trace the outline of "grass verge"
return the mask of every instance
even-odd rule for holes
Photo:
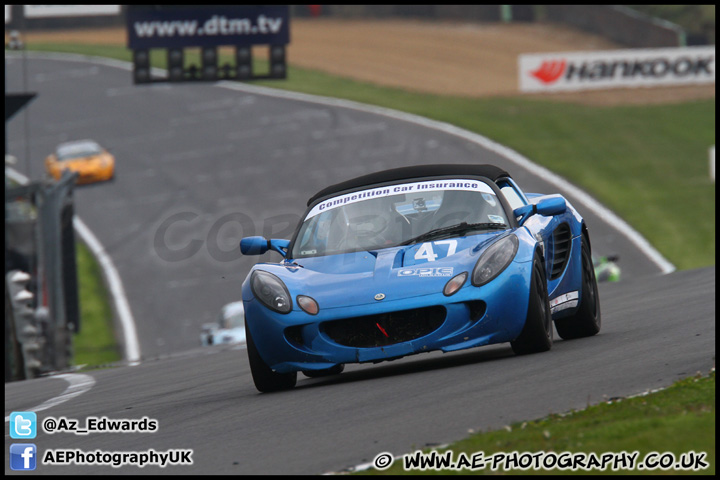
[[[315,72],[290,70],[290,80],[260,83],[268,86],[348,99],[403,111],[445,122],[479,133],[513,149],[572,182],[588,192],[634,227],[678,269],[690,269],[715,264],[715,184],[710,180],[708,168],[709,147],[715,143],[715,100],[707,100],[661,105],[601,107],[516,97],[478,99],[420,94],[336,78]]]
[[[429,459],[434,450],[437,459],[452,451],[449,464],[458,467],[433,470],[403,470],[403,460],[396,461],[389,469],[383,471],[371,470],[362,473],[375,474],[502,474],[544,475],[590,473],[615,474],[715,474],[715,429],[709,427],[715,424],[715,374],[713,370],[709,375],[687,378],[664,390],[643,396],[613,400],[563,415],[554,415],[535,421],[515,423],[499,430],[475,434],[445,449],[424,449],[424,458]],[[530,454],[553,451],[557,456],[556,466],[569,466],[570,453],[593,454],[601,462],[605,453],[625,453],[629,455],[637,452],[635,468],[642,462],[649,467],[659,465],[659,461],[673,460],[672,465],[693,458],[700,458],[708,467],[694,471],[675,468],[630,469],[631,462],[618,463],[616,471],[612,469],[612,463],[606,463],[606,469],[592,468],[572,470],[568,468],[534,468]],[[473,461],[477,467],[481,458],[490,466],[498,453],[503,454],[506,463],[498,462],[496,468],[472,469]],[[591,466],[590,459],[584,458],[585,465]],[[420,459],[416,452],[407,456]],[[520,469],[527,464],[530,469]]]
[[[83,243],[77,241],[76,246],[77,269],[80,310],[80,332],[74,336],[74,355],[73,364],[77,366],[81,365],[96,366],[120,361],[122,357],[115,340],[112,319],[112,310],[109,298],[99,266],[89,250]]]
[[[287,80],[264,81],[259,84],[277,88],[352,100],[416,114],[455,125],[486,136],[519,152],[537,163],[546,167],[587,191],[634,227],[670,261],[680,270],[715,265],[715,184],[709,178],[708,163],[709,147],[715,143],[715,99],[663,105],[602,107],[516,97],[477,99],[416,93],[375,85],[290,66]],[[108,57],[130,61],[130,52],[123,46],[64,44],[29,44],[32,50],[69,52]],[[153,65],[161,68],[165,66],[165,56],[153,55]],[[268,66],[259,60],[255,67],[262,72]],[[229,60],[221,55],[221,63]]]
[[[395,109],[450,123],[481,134],[512,148],[569,180],[589,192],[635,227],[664,255],[681,270],[715,264],[715,187],[708,177],[708,148],[715,143],[715,101],[709,100],[667,105],[611,107],[583,106],[562,102],[513,98],[474,99],[413,93],[291,67],[288,80],[259,82],[272,87],[346,99]],[[649,452],[672,452],[677,456],[690,451],[706,452],[710,467],[697,473],[714,474],[715,450],[714,373],[707,379],[687,379],[671,388],[653,395],[593,406],[583,411],[510,426],[510,431],[503,430],[476,435],[453,446],[456,455],[481,451],[487,456],[497,452],[535,452],[539,451],[572,452],[639,452],[640,460]],[[32,49],[104,56],[129,61],[131,56],[125,47],[56,45],[30,45]],[[156,67],[164,67],[164,59],[160,56],[153,58]],[[383,473],[402,473],[402,467],[395,466]],[[514,473],[549,473],[529,470]],[[667,473],[654,470],[640,473]],[[469,473],[465,471],[441,473]]]

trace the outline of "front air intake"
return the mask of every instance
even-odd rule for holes
[[[430,307],[365,316],[325,322],[321,326],[321,330],[335,342],[341,345],[358,348],[369,348],[385,346],[410,341],[428,335],[440,327],[446,318],[446,309],[441,306]]]

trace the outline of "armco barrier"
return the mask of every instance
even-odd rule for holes
[[[5,223],[6,293],[12,306],[12,318],[6,317],[6,333],[13,335],[13,341],[8,342],[6,336],[6,346],[15,350],[19,348],[23,361],[13,361],[16,367],[23,363],[23,368],[14,368],[14,373],[26,378],[33,378],[44,373],[66,369],[70,364],[72,356],[72,334],[78,331],[80,324],[74,249],[75,245],[73,225],[72,195],[77,174],[65,171],[59,181],[38,182],[7,188],[5,193],[6,213]],[[17,355],[12,355],[11,360],[17,359]]]
[[[566,24],[587,32],[598,34],[626,46],[638,48],[669,47],[684,46],[684,32],[682,28],[670,22],[658,20],[625,7],[602,5],[547,5],[546,10],[547,21]]]
[[[22,30],[67,29],[109,27],[123,25],[125,5],[6,5],[5,12],[5,27],[7,31],[15,29]]]
[[[500,21],[531,22],[541,17],[547,21],[565,24],[584,31],[601,35],[623,45],[639,48],[650,48],[684,46],[686,35],[682,28],[669,22],[654,18],[622,6],[591,5],[403,5],[322,5],[318,6],[298,5],[290,6],[291,17],[320,16],[342,18],[415,18],[429,20],[456,20],[466,22],[496,22]],[[7,5],[5,9],[6,29],[36,30],[42,29],[86,28],[124,25],[128,5],[119,5],[119,14],[85,13],[79,16],[37,16],[26,18],[24,5]],[[38,9],[42,7],[84,7],[80,6],[29,6]],[[545,13],[538,16],[540,10]]]

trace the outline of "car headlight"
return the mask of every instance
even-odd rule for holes
[[[292,302],[288,290],[280,278],[268,272],[257,270],[253,272],[251,280],[251,289],[256,298],[263,304],[274,311],[285,314],[290,312],[292,308]]]
[[[482,254],[474,268],[472,276],[472,284],[475,286],[481,286],[488,283],[496,277],[508,266],[515,256],[517,252],[519,243],[516,235],[510,235],[493,244]]]

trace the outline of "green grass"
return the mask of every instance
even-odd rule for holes
[[[80,332],[73,337],[74,351],[73,365],[81,365],[96,366],[116,362],[122,359],[114,337],[112,319],[112,311],[99,266],[89,250],[81,242],[76,243],[77,270],[79,289],[80,317]]]
[[[715,99],[667,105],[607,107],[594,107],[553,101],[512,98],[474,99],[413,93],[291,69],[288,81],[258,82],[265,85],[323,95],[340,97],[408,112],[449,123],[483,135],[512,148],[537,163],[546,167],[589,192],[634,227],[680,270],[715,264],[715,185],[709,179],[708,148],[715,143]]]
[[[395,109],[450,123],[490,138],[513,149],[562,176],[587,191],[633,226],[671,262],[680,270],[715,265],[715,184],[709,180],[708,150],[715,142],[715,99],[665,105],[600,107],[518,97],[479,99],[423,94],[361,82],[309,70],[290,67],[287,80],[256,82],[271,87],[346,99]],[[81,53],[130,60],[130,52],[124,47],[47,44],[31,44],[31,49]],[[152,55],[155,66],[164,67],[165,61],[163,55]],[[256,69],[266,69],[266,62],[256,61]]]
[[[715,471],[715,371],[708,376],[698,376],[682,380],[665,390],[644,396],[607,402],[563,415],[554,415],[535,421],[514,423],[503,429],[482,433],[476,433],[446,449],[434,449],[439,453],[452,450],[452,461],[457,462],[463,452],[469,460],[479,451],[486,460],[494,454],[549,452],[595,453],[598,457],[607,452],[638,452],[638,462],[654,451],[661,454],[671,451],[677,461],[686,452],[707,453],[704,459],[709,468],[698,471],[662,470],[657,469],[644,471],[622,469],[602,471],[598,469],[584,471],[532,469],[524,471],[517,469],[506,471],[485,469],[471,473],[562,474],[593,473],[617,474],[640,473],[658,474],[681,473],[714,475]],[[412,473],[443,474],[469,474],[470,470],[419,471],[415,470],[404,472],[402,460],[382,472],[371,470],[365,473],[394,474]],[[425,448],[425,454],[433,451]]]
[[[715,143],[715,101],[711,100],[652,106],[594,107],[551,101],[510,98],[473,99],[423,94],[385,87],[291,67],[288,80],[257,82],[271,87],[341,98],[405,111],[452,124],[479,133],[514,149],[586,190],[633,225],[664,255],[681,270],[715,264],[715,187],[708,177],[708,148]],[[710,468],[699,473],[715,474],[715,381],[714,373],[709,377],[688,379],[663,392],[614,403],[597,405],[580,412],[510,426],[510,431],[502,430],[475,435],[451,447],[456,452],[529,452],[546,451],[597,452],[639,451],[641,459],[647,452],[706,452]],[[32,49],[78,53],[130,60],[130,52],[124,47],[53,45],[29,45]],[[153,55],[154,66],[164,67],[163,55]],[[396,466],[382,473],[404,473]],[[267,64],[257,61],[257,69],[266,70]],[[548,473],[527,471],[509,473]]]
[[[256,82],[271,87],[346,99],[395,109],[450,123],[483,135],[510,147],[564,177],[587,191],[633,226],[671,262],[680,270],[715,265],[715,186],[708,175],[708,148],[715,143],[715,99],[666,105],[601,107],[515,97],[507,98],[473,99],[417,93],[351,80],[314,71],[290,67],[287,80]],[[58,44],[29,44],[30,49],[101,56],[130,61],[130,51],[123,47]],[[151,57],[155,66],[165,67],[165,55],[154,51]],[[267,61],[255,60],[255,71],[267,72]],[[190,54],[185,63],[198,61]]]

